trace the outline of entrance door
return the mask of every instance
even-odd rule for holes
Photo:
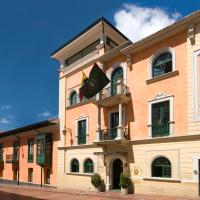
[[[121,160],[120,159],[116,159],[113,163],[113,177],[112,175],[113,179],[113,189],[120,189],[119,183],[120,181],[120,175],[123,171],[123,164]]]
[[[110,132],[109,139],[112,140],[116,138],[117,136],[117,128],[119,124],[119,112],[113,112],[115,113],[111,113],[110,118]]]

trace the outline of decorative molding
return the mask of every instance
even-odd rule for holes
[[[126,57],[127,62],[127,66],[128,66],[130,71],[132,71],[132,66],[133,64],[132,59],[130,54],[127,54]]]
[[[188,27],[187,31],[188,35],[188,39],[190,40],[191,45],[194,45],[195,43],[195,28],[194,24],[189,24]]]
[[[193,52],[193,69],[194,85],[194,121],[200,121],[200,90],[199,92],[200,86],[200,68],[199,70],[200,66],[200,61],[198,61],[198,58],[200,58],[200,49],[198,50]]]

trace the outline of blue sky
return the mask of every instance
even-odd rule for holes
[[[15,128],[57,116],[58,112],[58,63],[50,58],[50,54],[64,42],[72,37],[99,17],[104,16],[112,23],[132,39],[139,39],[150,33],[157,27],[162,27],[196,10],[200,9],[200,1],[194,0],[187,1],[185,0],[152,1],[146,0],[141,1],[101,0],[97,1],[91,0],[59,0],[55,1],[51,0],[22,0],[14,1],[8,0],[6,1],[1,1],[0,8],[0,89],[1,93],[0,98],[0,130],[6,130]],[[149,27],[148,21],[150,17],[155,24]],[[136,31],[139,26],[141,32]],[[159,26],[154,26],[157,22]],[[159,19],[161,15],[165,16]],[[136,25],[139,20],[140,24]]]

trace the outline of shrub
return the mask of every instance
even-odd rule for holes
[[[101,180],[102,182],[101,177],[98,173],[95,173],[95,174],[91,176],[91,182],[94,187],[97,188],[101,186]]]
[[[129,176],[129,175],[122,173],[121,173],[120,177],[120,181],[119,186],[122,188],[129,188],[131,185],[131,180]]]

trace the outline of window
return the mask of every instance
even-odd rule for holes
[[[121,79],[122,81],[123,79],[123,69],[121,67],[117,67],[119,68],[116,68],[113,72],[111,76],[111,96],[113,96],[117,94],[117,81]]]
[[[173,69],[172,56],[171,52],[167,52],[163,53],[157,57],[154,61],[152,65],[152,77],[154,77],[159,76],[172,71]]]
[[[71,172],[79,172],[79,163],[77,159],[73,159],[71,162]]]
[[[14,142],[13,145],[13,161],[18,161],[18,155],[19,143],[18,142]]]
[[[37,153],[38,155],[42,155],[45,154],[45,140],[43,139],[39,139],[37,142]]]
[[[155,159],[152,163],[152,177],[158,177],[167,178],[171,178],[171,164],[169,160],[167,158],[163,157],[159,157]]]
[[[89,158],[85,160],[87,161],[84,162],[84,173],[93,173],[93,161]]]
[[[29,139],[28,142],[28,162],[33,162],[34,148],[34,139]]]
[[[161,102],[152,104],[152,124],[152,137],[157,137],[168,136],[170,132],[170,114],[169,105],[169,101],[165,101]]]
[[[77,103],[77,92],[75,91],[71,93],[70,98],[70,105],[73,105]]]
[[[3,160],[3,144],[0,144],[0,162],[4,161]]]
[[[108,49],[107,48],[108,51],[116,47],[117,45],[118,47],[117,43],[115,43],[111,38],[107,37],[106,37],[106,42]]]
[[[79,146],[81,144],[86,144],[86,130],[87,132],[86,127],[87,123],[86,125],[86,119],[82,119],[84,120],[79,120],[78,123],[78,142]]]
[[[96,50],[96,47],[100,44],[100,40],[98,40],[94,42],[85,48],[69,58],[65,60],[66,67],[67,66],[68,66],[74,63],[84,57]]]
[[[33,168],[28,168],[28,182],[33,182]]]

